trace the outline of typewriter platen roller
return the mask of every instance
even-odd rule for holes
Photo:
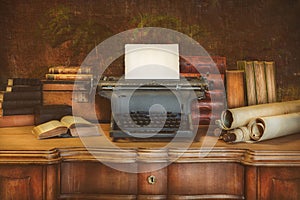
[[[205,99],[205,93],[211,85],[204,77],[187,79],[183,78],[176,80],[126,80],[121,78],[111,77],[103,77],[99,82],[97,88],[97,94],[111,99],[112,116],[110,134],[114,141],[121,139],[133,139],[137,140],[158,139],[171,139],[175,137],[184,139],[191,138],[195,136],[192,125],[191,118],[191,102],[195,99]]]

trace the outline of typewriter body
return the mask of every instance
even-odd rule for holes
[[[110,77],[102,77],[98,84],[97,93],[111,99],[111,105],[112,115],[110,131],[110,136],[115,140],[127,138],[132,139],[144,140],[151,139],[170,139],[174,138],[189,139],[195,136],[191,120],[191,104],[194,99],[205,99],[205,93],[210,85],[205,77],[200,77],[187,79],[183,78],[176,80],[127,80],[122,78]]]

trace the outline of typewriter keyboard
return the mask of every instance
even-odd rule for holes
[[[188,117],[179,113],[170,112],[164,113],[151,113],[151,116],[148,112],[140,111],[135,112],[131,112],[128,114],[119,114],[114,116],[115,122],[115,128],[120,128],[124,131],[131,133],[176,133],[180,129],[184,129],[188,127]]]

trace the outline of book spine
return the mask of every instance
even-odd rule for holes
[[[226,58],[224,57],[211,57],[213,58],[202,56],[182,56],[180,62],[180,72],[185,73],[200,73],[204,74],[208,73],[213,74],[225,74],[226,68]]]
[[[196,101],[192,103],[192,107],[191,108],[193,113],[193,111],[197,111],[197,110],[201,113],[205,113],[213,111],[211,110],[218,111],[223,111],[225,108],[225,106],[223,102],[214,102],[208,101],[210,102],[200,101]]]
[[[4,116],[0,117],[0,127],[11,127],[28,126],[33,126],[34,124],[34,115],[12,115],[10,116]]]
[[[213,113],[209,113],[193,114],[192,112],[192,117],[191,115],[193,125],[204,125],[215,124],[215,120],[221,119],[220,118],[220,116],[212,114]]]
[[[238,61],[237,62],[237,69],[240,70],[245,70],[246,66],[246,61],[242,60]]]
[[[21,100],[17,101],[17,100],[6,101],[0,102],[0,108],[5,109],[24,108],[22,107],[33,107],[41,104],[41,99],[36,99],[38,100]]]
[[[51,80],[92,80],[93,77],[92,74],[46,74],[46,79]]]
[[[227,70],[226,73],[226,82],[227,100],[227,104],[228,108],[235,108],[245,106],[245,102],[244,83],[244,71],[242,70]]]
[[[15,85],[13,86],[7,86],[6,89],[7,92],[18,92],[33,91],[40,91],[41,89],[41,85]]]
[[[56,80],[52,80],[52,81],[49,82],[49,81],[43,83],[42,89],[45,91],[66,91],[70,90],[71,91],[84,91],[89,90],[90,86],[90,82],[89,81],[79,82],[76,81],[75,83],[74,81],[67,83],[68,82],[64,83]]]
[[[252,105],[256,105],[257,104],[256,93],[256,86],[253,62],[251,61],[247,61],[246,63],[245,70],[246,86],[247,98],[248,106]]]
[[[30,78],[9,78],[7,84],[7,86],[20,85],[41,85],[41,83],[40,79]]]
[[[24,108],[8,109],[1,109],[0,114],[1,112],[1,116],[19,115],[23,115],[34,114],[34,108],[30,107],[28,108]]]
[[[71,115],[72,113],[72,106],[64,105],[40,105],[35,107],[35,114],[39,114],[43,115],[52,114],[63,113],[63,115]]]
[[[219,90],[215,89],[217,90],[210,90],[205,92],[205,96],[207,100],[211,100],[220,102],[224,102],[226,98],[226,94],[224,90]]]
[[[90,102],[90,97],[89,93],[85,92],[81,92],[65,91],[43,91],[43,105],[68,105],[72,106],[73,101],[79,103],[85,103]]]
[[[42,92],[40,91],[33,91],[29,92],[2,92],[1,94],[2,98],[0,98],[0,100],[4,101],[15,100],[38,100],[42,99]]]
[[[275,63],[273,62],[264,62],[265,66],[266,78],[266,82],[268,98],[268,102],[271,103],[276,102],[277,100],[277,95],[275,76]]]
[[[264,62],[258,61],[254,61],[254,69],[255,79],[256,93],[257,103],[259,104],[263,104],[268,102],[268,98],[266,84],[266,75],[265,71]]]
[[[61,66],[57,66],[55,67],[50,67],[48,71],[49,71],[50,74],[91,74],[92,72],[92,71],[91,67],[83,67],[77,66],[69,67]]]

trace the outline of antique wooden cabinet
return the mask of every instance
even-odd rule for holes
[[[30,132],[32,127],[23,127],[21,128],[0,128],[0,199],[28,200],[55,199],[151,199],[247,199],[300,199],[300,134],[293,135],[256,144],[239,144],[229,145],[218,141],[211,150],[201,147],[202,141],[194,143],[187,150],[178,148],[159,149],[167,144],[163,142],[139,142],[121,143],[117,145],[128,150],[124,152],[108,148],[105,144],[87,151],[79,138],[64,138],[58,139],[36,140]],[[107,162],[119,167],[137,168],[144,173],[132,173],[120,171],[110,167],[97,160],[97,154]],[[150,166],[158,170],[150,171],[144,171]],[[177,158],[174,162],[169,161],[173,158]]]

